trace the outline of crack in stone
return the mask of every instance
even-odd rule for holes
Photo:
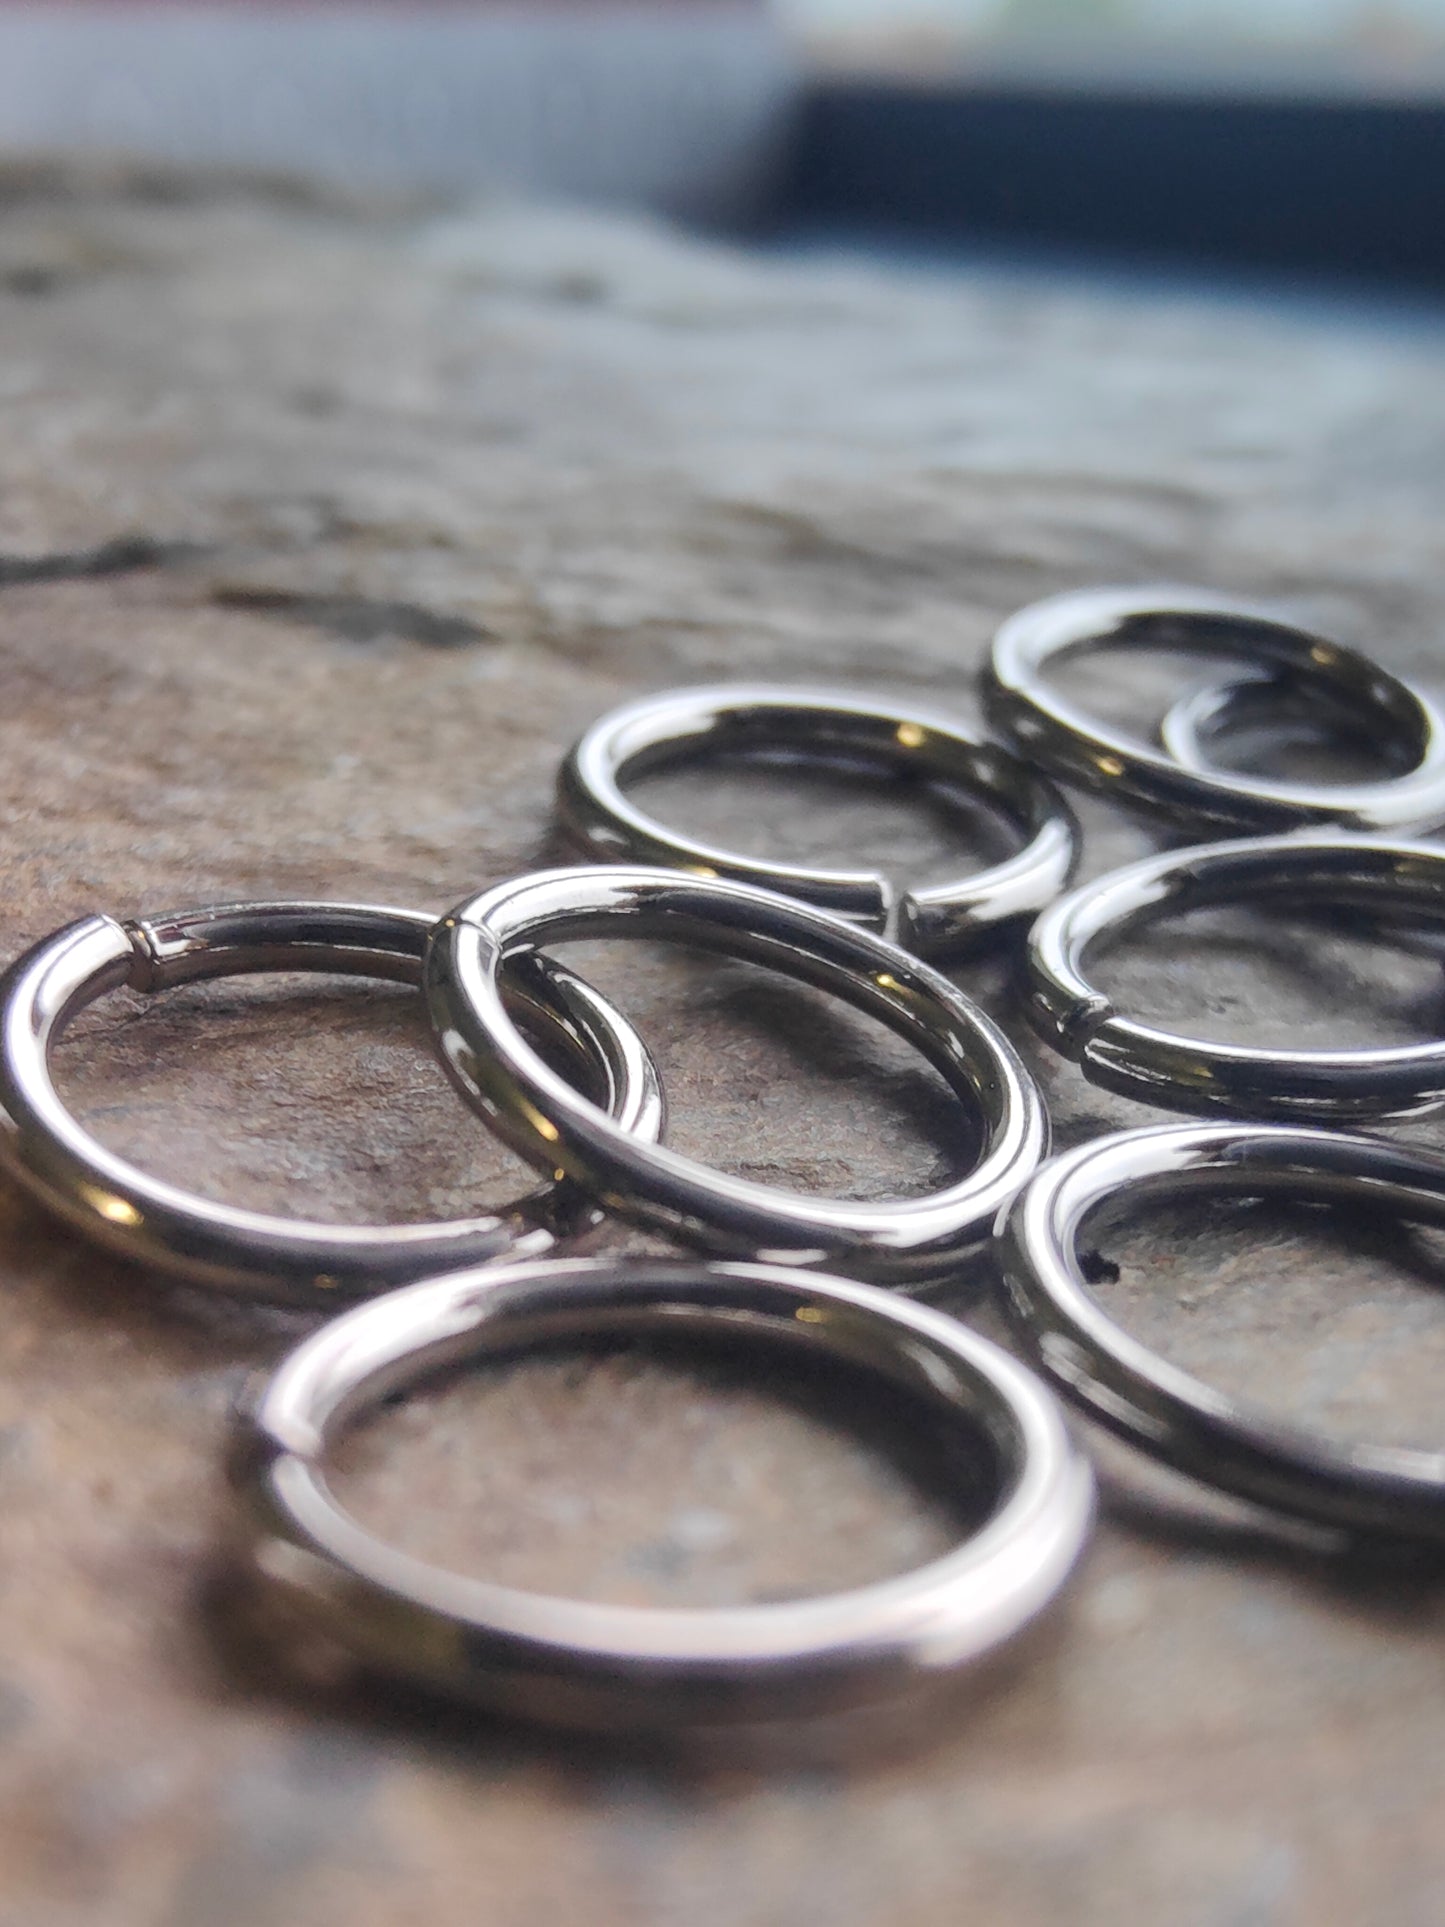
[[[1122,1274],[1120,1266],[1096,1248],[1079,1252],[1079,1268],[1086,1282],[1092,1284],[1119,1282]]]
[[[439,612],[414,603],[348,594],[314,593],[219,585],[213,591],[213,600],[220,606],[304,622],[353,643],[368,644],[391,640],[411,641],[430,648],[449,649],[472,647],[497,640],[494,632],[466,617]]]
[[[192,559],[202,551],[199,544],[138,535],[115,538],[91,548],[26,555],[0,553],[0,588],[53,581],[102,578],[154,568],[166,568]]]

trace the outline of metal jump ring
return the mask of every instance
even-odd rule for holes
[[[1318,635],[1269,619],[1250,607],[1192,590],[1092,590],[1047,598],[1011,616],[997,632],[984,682],[985,707],[991,723],[1026,754],[1054,773],[1118,799],[1192,823],[1261,833],[1328,824],[1365,833],[1401,833],[1445,823],[1445,725],[1434,703],[1360,653]],[[1211,767],[1183,767],[1168,751],[1100,722],[1047,686],[1042,677],[1048,665],[1063,655],[1105,646],[1245,655],[1302,679],[1328,684],[1363,717],[1379,718],[1379,735],[1398,742],[1411,767],[1399,775],[1367,783],[1324,785],[1270,781]]]
[[[1408,768],[1408,746],[1402,745],[1398,732],[1380,731],[1381,716],[1345,698],[1334,687],[1310,679],[1279,675],[1254,675],[1222,681],[1187,692],[1174,703],[1159,725],[1159,742],[1180,766],[1209,775],[1223,768],[1210,753],[1214,739],[1260,720],[1277,720],[1282,707],[1334,738],[1361,743]]]
[[[304,1619],[372,1662],[507,1712],[574,1726],[657,1730],[866,1712],[906,1704],[1019,1634],[1055,1596],[1083,1549],[1092,1517],[1092,1476],[1067,1435],[1054,1399],[1025,1368],[948,1316],[865,1286],[767,1265],[624,1259],[525,1264],[420,1283],[344,1314],[285,1359],[243,1424],[232,1463],[245,1508],[250,1561]],[[964,1435],[976,1456],[980,1525],[962,1545],[919,1569],[844,1593],[729,1609],[667,1610],[565,1600],[445,1572],[385,1544],[340,1508],[325,1482],[324,1459],[334,1436],[369,1405],[430,1373],[506,1353],[585,1338],[673,1333],[830,1357],[884,1381]]]
[[[266,971],[315,971],[419,984],[430,916],[392,909],[324,904],[262,904],[207,908],[126,924],[104,915],[83,918],[42,941],[14,963],[0,982],[0,1162],[47,1206],[128,1257],[214,1287],[290,1303],[328,1305],[387,1290],[421,1275],[504,1257],[539,1257],[601,1216],[572,1186],[553,1183],[499,1212],[438,1224],[361,1227],[295,1221],[208,1201],[142,1172],[98,1142],[65,1108],[51,1079],[50,1051],[71,1016],[122,985],[149,993],[199,979]],[[585,983],[550,961],[521,959],[507,977],[530,1026],[560,1045],[622,1130],[656,1138],[662,1127],[661,1085],[647,1050],[625,1019]]]
[[[888,879],[868,872],[821,870],[743,856],[676,833],[636,806],[622,791],[625,779],[696,757],[770,749],[816,760],[842,754],[895,764],[928,780],[978,795],[1004,813],[1028,839],[1017,855],[957,882],[903,893],[896,905],[897,941],[919,954],[936,956],[1037,911],[1068,885],[1077,861],[1078,833],[1071,812],[1052,784],[1006,749],[970,735],[957,724],[926,711],[824,689],[736,685],[673,691],[620,707],[591,726],[569,753],[558,779],[558,809],[565,826],[584,848],[604,862],[640,862],[753,884],[884,931],[894,902]]]
[[[1279,906],[1325,904],[1333,911],[1361,910],[1391,921],[1445,923],[1445,849],[1422,843],[1391,843],[1322,830],[1201,845],[1145,859],[1078,887],[1043,913],[1029,934],[1027,1011],[1037,1031],[1103,1089],[1167,1108],[1279,1119],[1330,1122],[1411,1117],[1445,1103],[1445,1041],[1400,1047],[1341,1050],[1275,1050],[1214,1043],[1122,1018],[1084,973],[1086,953],[1097,941],[1118,939],[1141,924],[1223,902],[1262,897]]]
[[[999,1028],[944,977],[887,941],[826,913],[747,886],[641,868],[583,867],[517,879],[462,904],[436,927],[427,956],[426,987],[443,1057],[460,1089],[514,1148],[539,1164],[564,1170],[613,1213],[723,1254],[831,1268],[889,1283],[922,1283],[952,1276],[965,1252],[986,1236],[995,1213],[1048,1151],[1047,1117],[1032,1078]],[[610,936],[653,937],[752,961],[828,991],[870,1014],[911,1043],[984,1119],[985,1150],[974,1172],[933,1195],[882,1204],[807,1198],[725,1174],[628,1134],[554,1074],[519,1035],[497,994],[504,964],[520,950],[549,942]]]
[[[1077,1257],[1084,1222],[1102,1206],[1134,1204],[1150,1197],[1225,1191],[1252,1196],[1281,1193],[1316,1200],[1349,1199],[1397,1212],[1411,1222],[1445,1227],[1445,1159],[1380,1141],[1332,1132],[1257,1125],[1212,1125],[1143,1129],[1103,1137],[1054,1159],[1024,1188],[1000,1226],[996,1254],[1021,1334],[1046,1377],[1093,1418],[1143,1451],[1207,1484],[1304,1519],[1351,1531],[1410,1536],[1445,1544],[1445,1453],[1337,1442],[1245,1407],[1153,1355],[1112,1321],[1088,1290]]]

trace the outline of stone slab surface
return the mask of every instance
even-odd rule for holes
[[[971,711],[974,670],[996,619],[1025,600],[1076,583],[1183,579],[1266,597],[1436,677],[1445,609],[1445,333],[1415,319],[994,271],[953,278],[826,260],[757,260],[631,223],[493,203],[462,211],[344,204],[291,186],[13,163],[0,177],[0,940],[7,956],[73,915],[307,893],[440,909],[483,882],[555,857],[548,800],[556,759],[586,720],[629,693],[743,674],[875,684]],[[1099,1545],[1045,1649],[933,1743],[874,1763],[682,1768],[449,1716],[354,1679],[281,1667],[230,1629],[213,1577],[227,1507],[217,1459],[233,1397],[303,1326],[286,1315],[211,1302],[94,1253],[7,1189],[0,1193],[0,1922],[5,1927],[635,1926],[1432,1927],[1445,1915],[1445,1591],[1409,1560],[1365,1561],[1211,1502],[1111,1448]],[[948,1516],[876,1425],[770,1376],[638,1353],[522,1365],[412,1400],[354,1439],[339,1478],[361,1516],[457,1567],[604,1597],[681,1602],[784,1596],[899,1569],[946,1542]],[[108,1143],[214,1196],[337,1217],[425,1217],[507,1194],[523,1174],[463,1116],[430,1060],[412,997],[384,987],[255,980],[97,1006],[62,1050],[63,1088]],[[1100,1289],[1141,1334],[1224,1385],[1348,1434],[1438,1444],[1445,1324],[1429,1240],[1360,1219],[1196,1206],[1119,1232]],[[926,1187],[963,1156],[967,1125],[936,1084],[869,1024],[744,969],[611,945],[584,959],[642,1022],[668,1076],[679,1146],[777,1182],[866,1197]],[[1108,967],[1134,1007],[1242,1039],[1381,1040],[1428,1034],[1440,1021],[1439,964],[1309,927],[1221,914],[1135,942]],[[997,835],[886,782],[768,769],[654,778],[653,797],[691,824],[779,854],[853,853],[936,878]],[[1151,1115],[1098,1094],[1026,1041],[1066,1142]],[[1148,829],[1087,805],[1089,868],[1150,848]],[[1159,713],[1163,681],[1093,672],[1093,700]],[[959,972],[1020,1033],[1001,966]],[[984,1283],[953,1301],[991,1327]]]

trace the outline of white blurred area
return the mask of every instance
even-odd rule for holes
[[[584,201],[641,204],[694,219],[742,219],[773,176],[799,80],[795,52],[765,0],[681,0],[649,5],[632,0],[510,0],[135,0],[0,0],[0,150],[90,152],[310,171],[356,184],[520,188]]]
[[[1252,72],[1267,81],[1329,76],[1364,87],[1430,87],[1445,78],[1445,0],[776,0],[776,14],[795,42],[829,65],[926,70],[995,66],[1017,76],[1073,70],[1086,77],[1154,75],[1173,87],[1221,75],[1247,83]]]

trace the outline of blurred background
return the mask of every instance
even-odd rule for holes
[[[1445,42],[1445,4],[1440,0],[779,0],[778,12],[796,38],[829,63],[915,72],[1006,65],[1019,74],[1057,74],[1068,69],[1101,77],[1127,72],[1181,82],[1210,69],[1246,84],[1272,73],[1300,79],[1305,71],[1397,85],[1414,79],[1419,57],[1438,57]]]
[[[974,241],[1236,262],[1437,284],[1445,271],[1445,0],[527,0],[43,0],[0,0],[0,142],[13,149],[80,149],[313,170],[368,184],[460,187],[484,182],[658,208],[697,221],[775,235],[850,234],[961,245]]]

